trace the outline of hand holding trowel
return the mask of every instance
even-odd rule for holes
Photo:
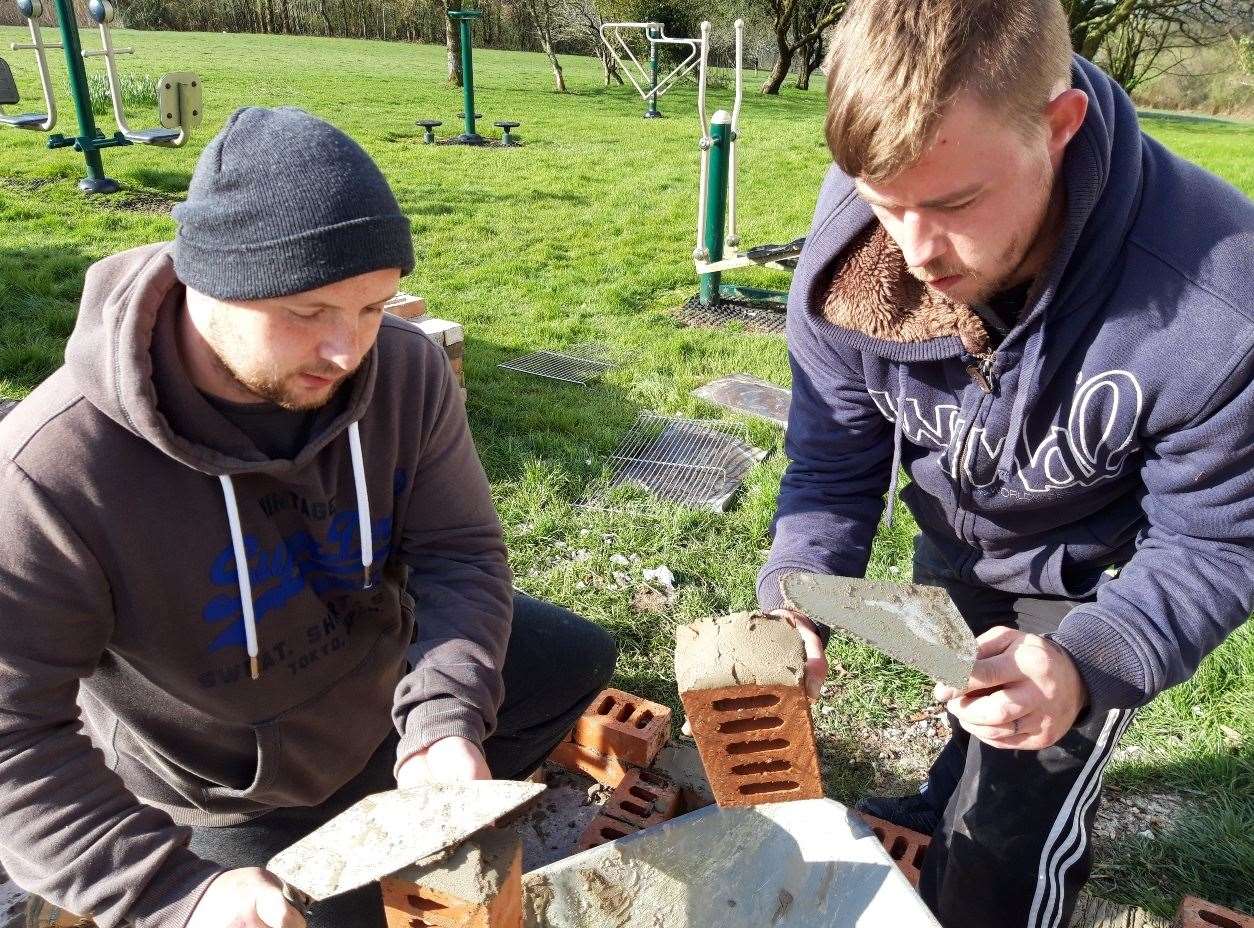
[[[271,859],[266,868],[284,882],[286,898],[301,912],[307,913],[312,904],[384,878],[422,859],[452,847],[530,801],[546,788],[538,783],[497,780],[439,783],[370,795]],[[286,923],[266,920],[275,928],[286,928]]]

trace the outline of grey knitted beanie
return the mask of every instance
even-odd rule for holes
[[[297,108],[247,108],[236,111],[199,157],[186,200],[172,211],[179,226],[173,249],[176,274],[185,285],[218,299],[262,299],[304,292],[371,271],[395,266],[408,275],[415,263],[409,224],[379,168],[356,142],[331,125]]]

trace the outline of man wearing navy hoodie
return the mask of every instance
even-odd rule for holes
[[[781,486],[771,554],[757,584],[764,609],[783,608],[779,579],[794,570],[862,577],[886,494],[894,501],[900,466],[911,479],[900,495],[919,523],[914,579],[945,587],[979,639],[979,658],[964,693],[938,686],[955,731],[918,796],[862,804],[875,814],[933,834],[919,889],[947,928],[1064,927],[1091,866],[1089,839],[1105,766],[1137,707],[1193,674],[1202,658],[1248,618],[1254,594],[1254,205],[1239,192],[1143,135],[1131,100],[1105,73],[1071,52],[1065,16],[1056,0],[854,0],[833,37],[829,59],[827,137],[833,158],[787,306],[793,397],[786,446],[791,463]],[[811,642],[818,640],[808,619],[793,615]],[[813,670],[825,671],[820,650],[811,647]]]

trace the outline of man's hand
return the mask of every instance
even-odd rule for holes
[[[933,696],[939,701],[944,701],[965,730],[982,742],[994,747],[1009,749],[1039,750],[1056,744],[1073,725],[1087,703],[1087,689],[1073,662],[1064,649],[1050,640],[1006,627],[994,627],[979,637],[977,659],[964,695],[944,684],[937,684]]]
[[[493,779],[486,761],[480,748],[470,740],[459,737],[447,737],[434,742],[428,747],[407,757],[397,771],[397,786],[402,789],[433,782],[458,782]]]
[[[243,868],[224,872],[212,881],[194,909],[185,928],[305,928],[306,922],[300,913],[286,901],[282,893],[282,884],[275,876],[260,868]]]
[[[804,683],[807,696],[813,701],[818,699],[821,693],[821,689],[827,678],[829,669],[822,640],[811,620],[801,613],[794,610],[780,609],[769,614],[785,619],[795,628],[803,641],[806,659],[804,671]]]

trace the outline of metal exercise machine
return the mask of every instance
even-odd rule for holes
[[[78,123],[78,136],[70,137],[58,132],[48,137],[47,148],[54,149],[71,147],[84,155],[88,176],[79,182],[79,188],[89,194],[116,192],[119,184],[106,176],[100,152],[107,148],[143,144],[165,147],[181,147],[202,123],[203,111],[201,79],[195,74],[184,72],[167,73],[156,83],[159,128],[135,130],[128,125],[123,104],[116,56],[134,54],[132,48],[114,49],[109,28],[117,15],[110,0],[90,0],[87,11],[99,28],[102,46],[99,50],[82,50],[72,0],[53,0],[62,41],[47,44],[42,37],[39,21],[43,14],[43,0],[17,0],[18,10],[28,23],[32,40],[30,44],[12,44],[13,51],[34,51],[45,102],[45,112],[9,115],[0,110],[0,126],[50,133],[57,123],[56,101],[52,92],[46,52],[49,48],[64,50],[71,94]],[[108,137],[96,126],[87,79],[85,60],[103,57],[117,132]],[[0,106],[18,104],[21,99],[8,64],[0,58]]]
[[[722,272],[753,266],[792,270],[805,242],[803,237],[785,245],[767,244],[741,251],[737,223],[737,155],[740,116],[743,99],[743,20],[735,21],[735,91],[732,111],[718,110],[707,121],[706,106],[709,22],[702,22],[702,53],[699,64],[697,109],[701,131],[699,184],[694,263],[700,278],[700,302],[707,307],[726,299],[770,304],[782,310],[787,301],[785,292],[721,284]]]
[[[708,31],[703,29],[702,37],[696,39],[669,37],[665,35],[664,26],[661,22],[620,22],[603,24],[600,28],[601,40],[640,95],[650,105],[644,114],[644,118],[659,118],[663,116],[657,108],[657,99],[698,66],[704,58]],[[659,81],[659,53],[667,45],[683,46],[688,49],[687,56]],[[623,33],[642,29],[649,48],[649,67],[647,71],[632,50]]]

